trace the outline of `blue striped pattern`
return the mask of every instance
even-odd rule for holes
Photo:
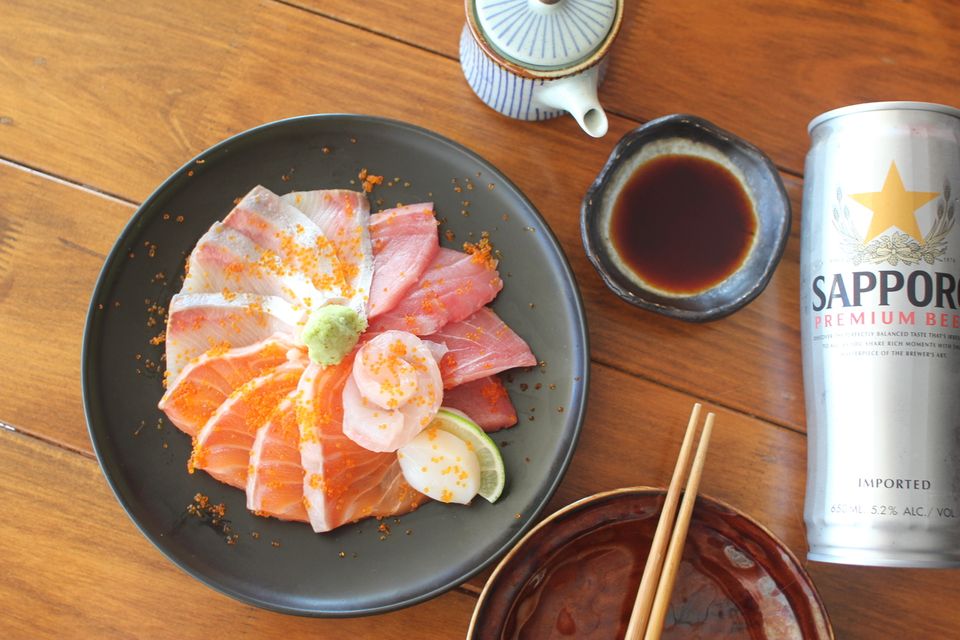
[[[570,64],[591,53],[606,37],[616,12],[616,0],[567,0],[551,7],[550,11],[534,10],[528,0],[476,0],[477,14],[483,16],[484,30],[503,52],[521,62],[554,65]]]
[[[522,78],[511,73],[486,56],[473,37],[468,26],[465,26],[461,34],[460,47],[460,62],[468,84],[482,101],[495,110],[510,117],[525,120],[544,120],[560,116],[564,111],[552,109],[542,109],[535,105],[533,100],[536,89],[544,84],[544,80],[538,80]]]

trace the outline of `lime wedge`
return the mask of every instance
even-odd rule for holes
[[[447,408],[441,408],[429,426],[448,432],[466,442],[468,446],[476,455],[480,464],[481,476],[479,495],[492,503],[499,498],[504,488],[506,475],[502,457],[496,444],[484,431],[465,414],[455,409]]]

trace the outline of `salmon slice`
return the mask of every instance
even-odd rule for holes
[[[287,352],[296,347],[287,336],[279,334],[265,340],[239,349],[214,349],[205,353],[198,359],[185,367],[182,373],[164,394],[158,406],[174,425],[189,435],[195,435],[217,409],[235,389],[252,379],[262,375],[287,361]]]
[[[202,469],[218,480],[235,487],[246,489],[250,454],[258,430],[272,418],[279,404],[291,391],[295,390],[306,365],[306,360],[289,361],[268,373],[239,386],[214,413],[195,437],[192,454],[188,464],[188,470]]]
[[[449,323],[463,320],[494,299],[503,285],[496,268],[496,260],[482,254],[470,254],[441,247],[430,265],[406,296],[394,308],[371,321],[369,332],[380,332],[393,329],[409,332],[419,336],[433,334]]]
[[[250,452],[246,489],[247,508],[258,515],[270,516],[283,520],[309,522],[304,503],[303,481],[304,471],[300,459],[299,443],[300,439],[296,408],[300,392],[295,389],[283,399],[271,419],[258,430]]]
[[[282,200],[296,207],[318,226],[328,240],[332,242],[341,268],[344,285],[343,295],[349,299],[348,305],[355,309],[361,316],[366,317],[371,282],[374,271],[374,260],[369,227],[370,223],[369,202],[363,193],[340,189],[303,192],[293,192],[282,196]]]
[[[242,292],[282,297],[292,304],[307,308],[323,300],[324,296],[303,273],[288,268],[276,253],[265,249],[240,232],[216,222],[201,238],[190,255],[187,272],[181,291],[185,293],[223,292],[230,293]]]
[[[465,320],[447,325],[435,334],[428,336],[429,340],[447,346],[447,351],[440,361],[440,369],[445,388],[449,389],[471,381],[483,378],[511,368],[535,366],[537,361],[526,342],[515,333],[490,308],[484,307]]]
[[[314,309],[328,302],[343,302],[343,270],[337,257],[335,245],[324,235],[318,225],[296,208],[263,186],[257,186],[249,192],[225,218],[222,224],[245,235],[265,250],[278,257],[287,272],[303,274],[322,295],[324,300],[312,300],[309,306]]]
[[[301,393],[297,414],[299,426],[301,462],[304,468],[303,485],[304,503],[311,525],[316,532],[329,531],[341,525],[369,517],[384,517],[406,513],[418,507],[427,498],[409,486],[403,476],[396,454],[372,452],[361,447],[345,436],[342,429],[343,410],[342,399],[343,389],[352,372],[354,358],[348,357],[338,365],[325,368],[312,363],[305,372],[298,388]]]
[[[166,359],[166,382],[168,387],[174,385],[182,369],[211,349],[219,350],[244,347],[266,339],[277,333],[297,336],[302,319],[301,314],[282,298],[252,294],[194,293],[178,293],[171,298],[168,316],[165,341]]]
[[[515,425],[517,421],[517,414],[507,391],[499,377],[490,376],[459,385],[446,391],[443,400],[444,407],[454,408],[464,413],[485,431],[492,432]]]
[[[439,249],[437,222],[433,210],[433,203],[423,203],[385,210],[370,217],[370,231],[374,260],[374,268],[368,307],[368,317],[372,318],[392,310],[414,285],[436,256]]]

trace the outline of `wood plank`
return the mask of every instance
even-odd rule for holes
[[[262,8],[219,83],[219,90],[209,90],[206,126],[187,121],[197,137],[222,137],[270,120],[311,111],[338,112],[364,110],[428,127],[476,149],[513,179],[543,213],[562,242],[586,297],[595,359],[796,429],[803,429],[802,391],[800,387],[797,315],[796,239],[792,240],[785,259],[767,291],[747,309],[727,319],[706,325],[690,325],[630,307],[608,292],[584,256],[578,230],[579,201],[608,156],[614,140],[633,126],[623,118],[612,119],[613,137],[600,143],[575,133],[576,125],[567,118],[536,126],[502,118],[476,101],[460,77],[459,64],[290,7],[269,5]],[[165,177],[166,168],[141,164],[125,167],[118,163],[115,175],[100,178],[96,186],[140,198]],[[299,71],[319,60],[330,68],[348,69],[330,83],[305,83]],[[127,104],[138,120],[148,121],[156,107],[146,98],[132,96]],[[88,173],[79,146],[69,174],[81,181],[98,177]],[[414,85],[433,99],[398,100]],[[799,208],[800,182],[787,179],[795,208]],[[62,214],[79,219],[85,208],[66,207]],[[689,366],[689,354],[698,351],[702,357],[697,368]],[[563,164],[540,160],[548,157],[577,159]],[[270,35],[274,33],[285,33],[282,41]],[[76,289],[64,295],[80,296]],[[397,60],[406,64],[397,71]]]
[[[950,638],[956,636],[958,616],[955,604],[960,596],[960,585],[955,570],[908,569],[889,569],[873,567],[858,567],[811,562],[808,569],[826,603],[837,638],[861,638],[865,639],[890,638]]]
[[[956,623],[955,603],[960,596],[960,586],[955,571],[912,570],[854,567],[805,562],[806,545],[802,511],[805,479],[805,436],[785,429],[774,429],[760,420],[706,405],[704,409],[718,412],[700,492],[727,502],[766,526],[802,560],[812,575],[829,612],[833,613],[838,639],[950,637]],[[593,493],[625,486],[643,485],[664,487],[668,483],[694,398],[596,365],[593,370],[587,417],[575,456],[561,486],[545,513]],[[537,421],[523,423],[519,428],[538,428]],[[470,583],[480,589],[486,575]]]
[[[4,419],[30,432],[87,453],[91,450],[84,426],[78,387],[79,341],[86,303],[104,255],[131,212],[131,207],[10,167],[0,167],[0,184],[9,195],[6,225],[14,230],[7,235],[10,251],[6,278],[10,299],[33,300],[32,305],[0,305],[0,325],[8,339],[0,343],[0,355],[11,369],[11,375],[0,378],[0,403]],[[671,438],[658,425],[673,424],[689,403],[689,397],[603,366],[595,366],[590,401],[591,412],[577,456],[554,506],[605,488],[640,483],[655,484],[670,473]],[[804,543],[798,512],[802,499],[803,438],[726,412],[735,421],[748,424],[727,432],[734,444],[722,444],[723,458],[737,461],[734,467],[752,476],[722,475],[716,496],[735,502],[740,488],[755,485],[769,465],[789,469],[793,479],[788,501],[744,506],[766,522],[782,521],[784,503],[797,512],[774,529],[799,552]],[[621,332],[602,329],[594,335],[594,342],[608,341],[612,351],[622,339]],[[652,343],[671,339],[669,322],[662,321],[664,334],[644,334]],[[25,344],[37,344],[30,361],[17,357]],[[622,465],[606,465],[612,453],[626,451]],[[636,430],[636,415],[645,415],[644,433]],[[637,439],[648,442],[645,450],[631,446]],[[56,252],[47,250],[52,238],[59,242]],[[700,338],[695,331],[685,337],[692,343]],[[597,296],[606,293],[597,278]],[[751,463],[756,458],[766,462],[762,467]],[[635,320],[625,316],[620,327]],[[85,223],[95,215],[97,226]],[[661,393],[669,400],[656,400]],[[691,369],[692,382],[698,371]],[[603,425],[602,431],[590,425]]]
[[[770,154],[780,167],[801,174],[808,141],[805,128],[811,118],[831,108],[863,102],[894,99],[931,101],[960,106],[960,89],[951,74],[960,62],[960,19],[951,0],[886,4],[881,11],[872,5],[809,0],[773,4],[757,0],[689,4],[662,0],[626,1],[623,30],[611,52],[611,64],[600,97],[607,110],[642,122],[669,113],[694,113],[751,140]],[[455,58],[464,18],[463,2],[449,2],[431,6],[429,18],[410,10],[409,3],[395,0],[359,5],[349,0],[293,0],[296,5]]]
[[[772,3],[759,0],[697,3],[696,7],[666,0],[652,2],[630,3],[633,18],[643,24],[626,30],[611,61],[604,99],[613,111],[645,120],[672,112],[692,112],[745,137],[766,151],[779,166],[801,174],[809,143],[805,128],[812,117],[834,107],[879,100],[921,100],[960,105],[960,89],[951,72],[960,64],[960,16],[950,0],[878,5],[814,0]]]
[[[5,469],[0,486],[0,500],[10,516],[0,520],[0,537],[4,542],[4,578],[0,583],[0,596],[4,603],[3,630],[6,638],[167,638],[174,632],[181,638],[259,638],[264,637],[345,639],[363,637],[402,637],[414,628],[418,638],[464,637],[476,599],[455,591],[418,606],[380,616],[339,620],[302,618],[273,613],[239,603],[203,585],[171,564],[139,533],[111,494],[94,461],[23,435],[0,431],[0,468]]]
[[[580,440],[569,470],[552,504],[555,508],[591,494],[618,487],[640,485],[664,487],[668,484],[691,409],[698,398],[603,367],[594,366],[587,415]],[[701,485],[701,492],[729,503],[765,524],[800,557],[807,552],[802,517],[806,461],[804,435],[782,428],[773,428],[768,423],[706,403],[703,410],[717,412],[717,418]],[[537,421],[522,424],[519,428],[537,428]]]
[[[331,19],[269,0],[207,3],[38,3],[5,2],[0,33],[0,155],[133,200],[142,200],[173,168],[224,135],[274,118],[314,111],[365,111],[418,123],[471,146],[506,171],[543,211],[570,256],[588,306],[595,363],[590,410],[580,449],[552,507],[611,485],[665,482],[676,446],[665,426],[683,423],[692,394],[724,404],[721,419],[732,428],[715,443],[704,490],[750,512],[801,552],[804,548],[801,512],[805,437],[763,420],[803,430],[798,348],[796,227],[783,262],[768,290],[744,312],[710,325],[686,325],[628,307],[608,293],[582,254],[577,227],[578,201],[617,138],[641,120],[675,110],[694,111],[758,143],[794,174],[802,168],[806,120],[825,107],[873,98],[914,97],[957,104],[960,90],[948,73],[957,66],[960,17],[945,0],[870,6],[809,0],[773,5],[747,0],[695,8],[662,0],[627,4],[631,27],[617,47],[602,98],[614,112],[611,135],[599,142],[585,138],[568,117],[542,124],[522,124],[496,115],[473,97],[452,57],[462,22],[462,3],[441,3],[421,22],[409,3],[299,0]],[[193,638],[224,628],[226,636],[390,637],[422,627],[437,637],[463,636],[473,599],[455,593],[399,614],[354,621],[312,621],[267,614],[230,601],[181,574],[152,549],[122,514],[91,459],[0,429],[0,496],[18,517],[0,525],[8,550],[1,593],[9,605],[4,627],[14,637],[54,636],[68,631],[82,637],[166,636],[172,627]],[[15,168],[0,166],[0,347],[0,419],[89,455],[76,380],[83,315],[100,262],[132,208]],[[842,567],[812,563],[810,568],[834,617],[838,637],[951,637],[956,629],[954,605],[960,592],[953,572]],[[796,208],[801,181],[786,179]]]
[[[450,58],[457,58],[459,54],[459,38],[465,23],[465,4],[459,0],[431,3],[427,12],[412,11],[410,3],[402,0],[386,0],[373,4],[358,4],[345,0],[289,0],[289,4],[352,25],[425,49]]]
[[[68,617],[83,630],[99,625],[109,638],[129,632],[132,622],[142,625],[139,633],[149,635],[168,623],[183,626],[203,618],[203,629],[234,630],[236,624],[252,622],[254,630],[278,627],[298,638],[323,623],[278,616],[240,605],[201,586],[172,567],[132,527],[106,487],[94,462],[20,435],[0,431],[0,460],[9,471],[0,487],[0,499],[25,519],[0,523],[0,534],[11,543],[13,575],[1,588],[27,595],[25,609],[15,609],[9,617],[14,630],[28,630],[40,637],[57,632]],[[649,384],[637,386],[631,377],[601,368],[593,383],[589,415],[580,445],[564,484],[548,510],[599,490],[635,484],[664,484],[669,475],[690,398]],[[800,509],[803,486],[803,436],[780,429],[772,429],[753,419],[721,410],[703,485],[704,493],[723,499],[767,525],[801,556],[804,548]],[[811,568],[828,608],[843,613],[838,623],[839,638],[872,638],[880,628],[909,633],[943,633],[952,623],[952,604],[960,593],[951,572],[837,567],[813,564]],[[328,625],[328,633],[388,632],[393,618],[401,619],[398,625],[414,624],[441,615],[442,629],[465,628],[472,604],[457,593],[437,601],[383,618],[385,627],[363,627],[365,619]],[[51,614],[38,621],[33,602],[45,599]],[[909,612],[922,606],[928,613],[921,622],[909,618]],[[126,620],[124,611],[138,611],[143,619]],[[104,548],[122,562],[105,563]],[[62,526],[64,522],[85,522],[83,529]],[[873,608],[878,598],[885,602],[884,609]],[[72,495],[85,495],[83,503],[72,499]],[[58,590],[42,586],[58,581]],[[148,586],[137,585],[150,575]],[[756,491],[765,485],[776,490]],[[898,586],[891,595],[890,583]],[[536,428],[536,421],[523,427]]]
[[[234,54],[255,3],[224,0],[200,3],[126,2],[115,0],[93,3],[80,3],[62,0],[40,3],[25,0],[5,1],[0,29],[0,91],[5,97],[0,109],[0,156],[132,199],[143,199],[166,175],[216,138],[203,126],[209,95],[214,94],[221,69]]]
[[[241,57],[227,70],[222,89],[232,109],[216,110],[221,120],[217,128],[231,132],[310,109],[335,112],[356,107],[354,96],[364,96],[369,112],[403,119],[441,133],[476,150],[507,174],[538,207],[559,237],[586,298],[594,359],[710,398],[744,411],[802,430],[804,423],[800,382],[797,273],[798,247],[794,236],[782,266],[766,292],[747,309],[727,319],[704,325],[690,325],[630,307],[607,290],[583,254],[579,230],[579,208],[582,197],[609,155],[615,140],[633,127],[633,122],[613,117],[611,139],[598,142],[576,133],[576,124],[568,118],[541,124],[522,123],[499,116],[476,101],[463,81],[458,64],[330,21],[324,25],[325,38],[314,37],[318,28],[299,10],[283,7],[260,16]],[[307,60],[322,60],[332,68],[350,69],[336,80],[336,92],[319,85],[305,85],[295,73],[280,73],[262,60],[282,61],[289,50]],[[799,211],[800,181],[786,179],[795,209]],[[254,101],[242,99],[255,85],[275,88]],[[432,95],[428,105],[423,99],[398,100],[394,97],[409,95],[408,87],[419,87],[418,95]],[[696,351],[702,355],[697,367],[690,367],[689,356]],[[280,30],[286,35],[282,43],[268,35]],[[542,158],[570,158],[568,162],[545,162]],[[390,66],[403,59],[403,68]]]
[[[85,316],[96,277],[115,238],[133,211],[131,207],[23,170],[0,164],[0,190],[4,195],[4,205],[0,212],[0,356],[5,372],[0,378],[0,419],[76,450],[90,451],[80,396],[80,351]]]

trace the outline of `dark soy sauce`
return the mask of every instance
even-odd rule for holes
[[[727,167],[696,155],[659,155],[644,163],[629,177],[614,204],[610,228],[614,249],[627,266],[649,285],[670,293],[696,293],[716,285],[738,269],[749,252],[757,226],[753,205],[742,184]]]

